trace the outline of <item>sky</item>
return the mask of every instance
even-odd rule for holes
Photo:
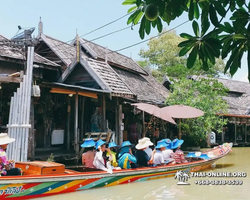
[[[35,27],[36,29],[32,35],[37,36],[38,24],[41,16],[43,24],[43,33],[47,35],[65,42],[72,40],[77,34],[88,40],[94,40],[94,42],[115,51],[134,44],[142,42],[143,43],[118,52],[132,58],[135,60],[139,60],[140,58],[138,54],[141,48],[147,49],[147,41],[143,42],[140,38],[138,32],[139,26],[135,26],[119,32],[97,40],[94,39],[112,32],[128,27],[127,23],[128,16],[125,16],[128,9],[132,6],[126,6],[122,5],[123,0],[94,0],[90,1],[82,0],[73,0],[69,1],[63,0],[46,0],[42,1],[26,0],[21,1],[11,0],[6,1],[0,0],[1,4],[0,11],[0,34],[10,39],[18,32],[18,25],[24,28],[28,28]],[[163,27],[167,30],[174,29],[178,35],[183,32],[192,33],[192,27],[190,21],[177,28],[175,28],[187,20],[187,16],[182,17],[177,19],[168,26],[165,22]],[[245,55],[242,61],[241,69],[234,75],[233,80],[247,81],[247,63]],[[92,31],[121,17],[121,19],[92,33],[86,34]],[[145,37],[144,41],[158,34],[156,29],[152,29],[150,35]]]

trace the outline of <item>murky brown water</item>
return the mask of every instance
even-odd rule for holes
[[[207,178],[197,178],[191,177],[188,181],[191,185],[177,185],[178,180],[174,179],[174,177],[167,178],[123,185],[78,192],[74,193],[59,195],[51,197],[41,198],[41,200],[68,200],[72,199],[101,200],[137,200],[141,199],[154,200],[161,200],[165,199],[170,200],[209,200],[214,199],[227,200],[250,199],[250,147],[244,148],[235,148],[225,157],[217,161],[215,168],[209,170],[206,172],[246,172],[248,176],[244,178]],[[216,180],[243,180],[243,185],[196,185],[194,180],[207,180],[205,179]]]

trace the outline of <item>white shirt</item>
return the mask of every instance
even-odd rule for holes
[[[173,154],[173,150],[169,149],[164,149],[166,150],[162,151],[164,158],[165,161],[170,159],[171,157],[172,152]]]
[[[154,164],[160,165],[160,164],[164,163],[164,159],[162,151],[158,150],[157,149],[154,155],[153,165]]]
[[[100,169],[106,171],[110,173],[112,173],[112,169],[111,165],[109,161],[106,163],[106,167],[105,164],[102,154],[103,156],[103,152],[101,150],[97,152],[96,151],[95,157],[93,163],[94,166],[98,169]],[[109,158],[110,162],[112,160],[112,156],[110,155],[109,154]]]
[[[148,147],[144,150],[151,159],[152,156],[152,152],[153,152],[151,148]]]

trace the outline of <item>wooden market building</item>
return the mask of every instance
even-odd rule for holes
[[[98,114],[100,121],[99,132],[105,132],[110,131],[112,140],[120,144],[125,140],[129,139],[128,127],[136,113],[135,108],[130,104],[136,102],[146,102],[159,105],[163,105],[169,92],[165,87],[144,70],[134,61],[130,58],[89,41],[76,37],[72,44],[65,43],[59,40],[43,34],[40,23],[39,33],[37,39],[39,41],[35,48],[33,80],[33,85],[40,87],[40,95],[36,96],[32,96],[31,117],[31,126],[29,141],[29,151],[28,158],[31,160],[46,160],[53,152],[54,160],[79,160],[81,156],[80,152],[85,134],[92,131],[91,122],[92,113],[98,110]],[[8,49],[5,51],[1,51],[0,56],[2,74],[0,81],[2,85],[1,101],[10,102],[11,96],[22,80],[22,70],[25,74],[25,51],[8,46],[0,45],[0,48]],[[5,107],[5,113],[1,124],[4,132],[8,121],[8,106]],[[8,39],[1,37],[6,41]]]

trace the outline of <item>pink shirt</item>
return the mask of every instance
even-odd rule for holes
[[[178,149],[174,152],[176,153],[173,153],[171,157],[175,159],[176,164],[185,163],[187,162],[185,159],[183,151],[179,149]]]
[[[82,162],[85,167],[90,168],[95,168],[95,165],[94,167],[93,162],[95,157],[95,153],[92,151],[88,151],[82,154]]]
[[[9,163],[6,156],[6,152],[2,149],[0,147],[0,174],[2,174],[6,175],[6,171],[4,167],[5,165],[9,164]]]

